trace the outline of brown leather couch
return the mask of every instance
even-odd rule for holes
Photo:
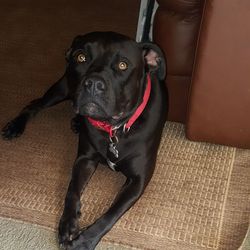
[[[155,16],[154,27],[154,40],[162,47],[166,54],[168,65],[168,76],[166,80],[169,89],[170,103],[169,120],[181,122],[186,124],[186,134],[189,139],[197,141],[203,141],[245,148],[250,148],[250,32],[250,1],[221,0],[217,1],[195,0],[158,0],[159,7]]]

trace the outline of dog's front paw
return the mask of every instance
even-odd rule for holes
[[[82,229],[78,236],[76,237],[71,241],[69,241],[65,244],[60,246],[67,250],[94,250],[101,238],[93,232],[90,230],[89,230],[91,227],[83,229]]]
[[[71,124],[71,128],[74,133],[77,134],[80,132],[80,129],[82,121],[82,117],[80,115],[76,115],[73,119],[72,117]]]
[[[25,127],[26,123],[26,119],[23,117],[18,117],[7,123],[5,127],[4,126],[1,133],[4,140],[10,140],[14,138],[18,137],[23,134]]]
[[[78,219],[77,217],[69,216],[68,217],[62,216],[62,217],[59,224],[59,231],[58,238],[60,247],[65,248],[63,249],[68,249],[68,246],[71,241],[78,236],[79,232],[79,228]]]

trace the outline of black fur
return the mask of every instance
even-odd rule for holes
[[[65,207],[59,225],[59,242],[65,249],[94,249],[100,240],[112,227],[119,218],[139,199],[150,180],[154,170],[158,148],[167,113],[167,95],[164,83],[160,83],[165,77],[166,67],[163,55],[159,47],[152,43],[138,43],[123,35],[111,32],[94,32],[75,38],[70,49],[66,53],[66,69],[64,75],[40,98],[32,102],[22,110],[18,116],[3,128],[2,135],[4,139],[11,139],[22,134],[28,121],[37,113],[43,109],[54,105],[65,100],[71,100],[77,115],[72,122],[72,128],[75,133],[79,133],[79,144],[78,155],[73,167],[72,176],[65,201]],[[107,159],[110,159],[109,144],[109,134],[94,127],[89,122],[86,117],[92,118],[107,122],[113,125],[124,124],[142,101],[147,80],[146,74],[150,74],[152,85],[151,93],[146,108],[127,133],[123,132],[122,128],[118,129],[116,134],[119,140],[116,146],[119,152],[119,156],[115,163],[115,170],[123,173],[127,179],[109,210],[91,225],[84,229],[79,229],[78,220],[80,213],[80,196],[99,163],[107,163]],[[119,62],[125,62],[128,67],[124,70],[119,69]],[[80,53],[84,61],[77,61]]]

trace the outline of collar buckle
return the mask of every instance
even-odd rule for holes
[[[127,123],[125,123],[123,127],[123,132],[124,134],[128,133],[131,127],[127,127]]]

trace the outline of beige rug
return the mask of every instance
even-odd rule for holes
[[[56,233],[52,231],[40,226],[11,219],[3,218],[0,217],[0,250],[58,250],[57,236]],[[120,244],[102,242],[95,250],[131,250],[131,247],[123,246]],[[136,247],[132,249],[138,250]]]
[[[116,225],[105,237],[103,242],[113,242],[128,246],[135,246],[140,249],[218,249],[221,232],[226,201],[235,152],[234,148],[225,147],[202,143],[189,142],[184,137],[184,130],[182,125],[174,123],[168,123],[165,128],[158,156],[157,167],[153,178],[144,195],[139,201]],[[46,112],[35,119],[29,126],[23,138],[10,142],[0,141],[0,168],[2,177],[0,181],[0,215],[25,221],[56,229],[61,211],[70,172],[76,151],[77,137],[70,132],[68,120],[70,116],[65,104]],[[82,225],[93,222],[98,216],[106,210],[124,180],[121,175],[101,166],[100,167],[82,198],[84,206]]]
[[[0,243],[1,249],[8,250],[16,250],[18,247],[18,250],[58,250],[57,236],[56,232],[46,229],[43,227],[29,223],[22,222],[11,219],[4,218],[0,217]],[[125,246],[120,244],[106,242],[102,242],[98,245],[96,250],[138,250],[138,248]],[[250,226],[248,232],[239,250],[250,250]]]
[[[100,246],[109,249],[125,247],[130,250],[133,245],[139,249],[187,250],[216,249],[234,250],[239,247],[247,231],[250,211],[250,189],[249,185],[250,173],[250,151],[199,143],[188,142],[184,137],[183,125],[168,123],[165,129],[159,154],[156,172],[143,197],[119,222],[103,240]],[[42,95],[49,86],[62,75],[64,68],[64,51],[70,44],[75,35],[96,30],[115,30],[131,36],[135,34],[140,1],[131,0],[121,1],[88,1],[76,0],[72,2],[64,0],[24,1],[16,1],[0,0],[1,4],[0,14],[1,18],[0,27],[0,73],[1,77],[0,88],[0,127],[16,115],[20,108],[31,100]],[[33,224],[40,225],[52,230],[56,229],[61,212],[65,194],[77,148],[77,137],[69,130],[72,114],[68,104],[64,104],[40,114],[29,126],[23,137],[12,142],[0,141],[0,215],[4,218],[8,217]],[[85,205],[81,224],[89,223],[106,210],[123,181],[123,177],[104,168],[100,167],[82,198]],[[8,230],[1,230],[0,249],[9,250],[11,245],[1,245],[5,240],[22,231],[20,226],[13,224]],[[29,234],[22,233],[15,249],[25,249],[25,238],[29,243]],[[44,230],[37,239],[37,244],[31,245],[30,250],[37,250],[47,234]]]

